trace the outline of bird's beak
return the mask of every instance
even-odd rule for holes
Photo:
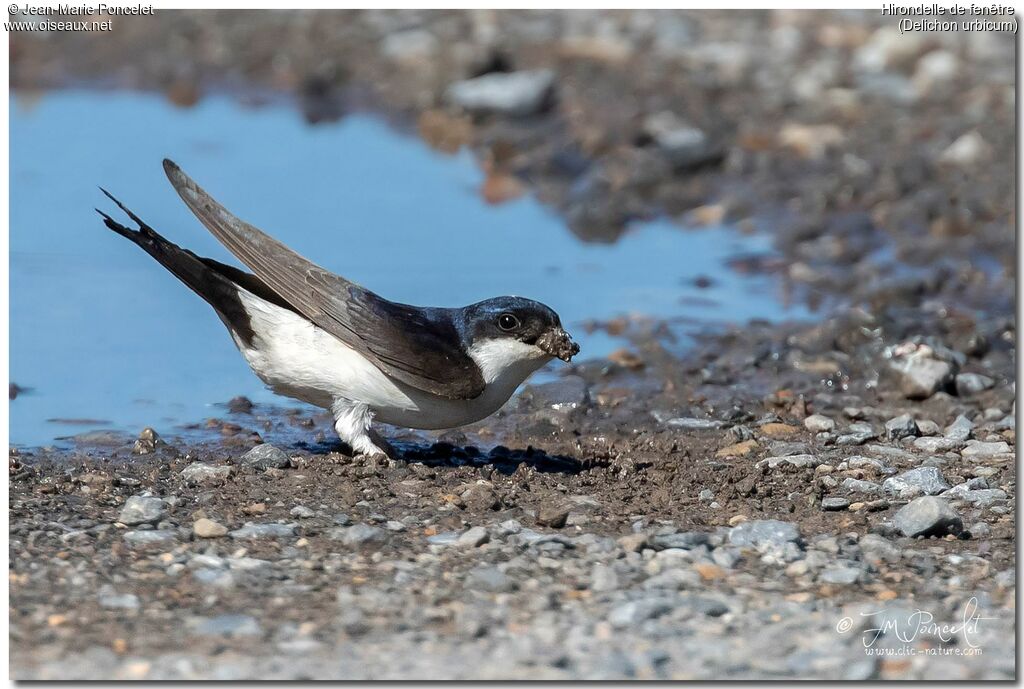
[[[559,327],[550,330],[543,334],[536,342],[536,346],[545,352],[564,361],[569,362],[573,356],[579,353],[580,349],[579,345],[573,341],[570,335],[563,328]]]

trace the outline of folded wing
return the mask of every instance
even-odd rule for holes
[[[277,294],[303,316],[365,356],[390,376],[418,389],[451,399],[472,399],[483,393],[484,383],[478,367],[463,349],[454,324],[444,309],[427,310],[391,302],[314,264],[257,228],[237,218],[210,196],[170,160],[164,160],[164,171],[182,199],[210,232]]]

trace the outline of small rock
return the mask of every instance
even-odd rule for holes
[[[816,457],[809,454],[794,455],[778,457],[771,457],[758,461],[755,466],[759,467],[766,465],[770,468],[774,468],[782,464],[789,464],[800,468],[815,467],[822,463]]]
[[[612,609],[607,618],[608,623],[614,628],[631,628],[645,620],[657,617],[670,611],[671,607],[666,601],[659,599],[641,599],[639,600],[626,602]]]
[[[297,505],[290,510],[289,514],[294,517],[302,519],[307,519],[315,516],[315,511],[305,506]]]
[[[964,442],[970,438],[973,432],[974,424],[963,415],[959,415],[945,430],[945,437],[958,442]]]
[[[853,493],[861,493],[869,495],[881,495],[883,492],[883,488],[879,483],[851,478],[845,478],[840,486],[846,491]]]
[[[861,445],[879,435],[874,430],[870,424],[863,422],[858,422],[850,425],[847,433],[840,435],[836,440],[836,444],[840,446],[852,446]]]
[[[125,532],[123,539],[128,546],[134,548],[141,548],[153,546],[168,546],[175,541],[176,532],[171,530],[138,530]]]
[[[460,535],[456,541],[456,545],[464,547],[473,548],[478,547],[486,543],[489,539],[489,535],[487,529],[482,526],[476,526],[469,529]]]
[[[735,457],[742,457],[750,454],[753,450],[758,449],[759,445],[756,440],[752,439],[730,445],[721,449],[716,452],[716,457],[722,458]]]
[[[984,375],[975,373],[960,373],[955,378],[955,385],[958,396],[965,397],[973,395],[992,388],[996,384],[993,378]]]
[[[665,534],[657,534],[649,537],[647,545],[655,550],[676,549],[680,549],[689,550],[709,543],[710,539],[709,534],[702,532],[693,531],[691,532],[680,532]]]
[[[899,440],[904,438],[917,436],[919,431],[917,423],[911,415],[907,414],[903,414],[887,421],[885,425],[885,434],[887,439],[892,440]]]
[[[722,422],[714,419],[704,419],[689,417],[677,417],[668,419],[663,422],[666,426],[688,430],[708,430],[720,428],[723,424]]]
[[[218,538],[224,536],[228,533],[228,529],[223,525],[213,520],[206,518],[199,518],[193,525],[193,533],[200,538]]]
[[[198,484],[221,482],[229,478],[233,470],[231,466],[216,466],[197,462],[189,465],[182,472],[182,477],[187,483]]]
[[[1012,454],[1011,448],[1005,441],[991,442],[985,442],[974,440],[969,440],[966,447],[961,452],[961,456],[965,458],[982,458],[993,457]]]
[[[254,406],[253,402],[246,397],[242,396],[236,396],[227,403],[228,412],[238,414],[247,413],[251,413]]]
[[[478,483],[471,486],[460,495],[460,498],[467,509],[478,511],[483,511],[499,509],[501,506],[501,502],[492,486],[485,484]]]
[[[849,507],[850,503],[848,499],[840,497],[827,497],[822,500],[821,504],[823,511],[838,511],[845,510]]]
[[[246,466],[259,470],[264,470],[272,468],[281,469],[289,467],[291,463],[289,456],[284,452],[275,446],[268,444],[261,444],[252,448],[241,457],[241,463]]]
[[[701,502],[706,503],[714,502],[715,498],[714,492],[709,489],[702,489],[697,499]]]
[[[388,532],[384,529],[366,524],[362,523],[358,523],[348,527],[337,527],[330,531],[329,537],[335,540],[339,540],[346,545],[353,546],[360,546],[366,544],[382,543],[388,539]]]
[[[165,444],[154,429],[147,427],[141,431],[139,438],[135,442],[133,448],[133,453],[141,455],[149,454],[155,451],[158,446]]]
[[[860,569],[854,566],[838,565],[826,569],[821,572],[818,577],[819,582],[838,585],[850,585],[856,583],[860,578],[862,573]]]
[[[808,430],[814,433],[825,432],[830,432],[835,429],[836,424],[834,420],[826,416],[819,414],[813,414],[804,419],[804,427]]]
[[[118,517],[120,523],[130,526],[148,523],[154,523],[160,520],[164,513],[167,503],[161,498],[145,496],[131,496],[126,501]]]
[[[596,563],[591,571],[590,582],[590,590],[597,592],[604,592],[617,590],[619,587],[619,579],[613,567],[609,565],[601,563]]]
[[[898,511],[893,520],[895,527],[905,535],[910,537],[923,536],[943,536],[947,534],[959,534],[962,530],[963,525],[960,516],[951,508],[946,500],[931,496],[924,496],[915,499]]]
[[[762,425],[760,428],[761,433],[769,437],[786,437],[794,434],[798,432],[798,428],[788,424],[771,422]]]
[[[794,524],[777,520],[756,520],[741,523],[730,530],[729,539],[731,544],[740,547],[758,547],[766,544],[774,546],[779,546],[791,542],[800,542],[800,533],[798,527]]]
[[[907,356],[895,359],[891,363],[891,368],[900,375],[900,384],[902,393],[909,399],[926,399],[951,383],[956,372],[952,363],[933,358],[920,349]]]
[[[273,523],[261,524],[250,522],[246,522],[242,528],[230,532],[230,536],[235,539],[248,540],[288,538],[295,535],[297,524],[285,524]]]
[[[940,434],[941,430],[937,423],[929,419],[925,420],[921,420],[917,422],[918,430],[918,434],[922,436],[935,436]]]
[[[987,156],[989,149],[987,142],[977,131],[973,130],[961,136],[939,155],[939,161],[946,164],[964,167],[971,167]]]
[[[492,73],[451,84],[444,95],[448,101],[470,112],[481,114],[496,114],[513,117],[529,116],[545,109],[552,96],[555,80],[554,73],[549,70],[537,70],[506,73]]]
[[[540,526],[547,526],[553,528],[561,528],[565,525],[570,509],[567,505],[544,505],[539,509],[536,519],[536,523]]]
[[[505,593],[514,591],[517,587],[515,583],[510,577],[495,566],[480,566],[471,570],[468,574],[466,579],[468,588],[494,593]]]
[[[922,466],[905,472],[897,476],[886,479],[883,483],[883,489],[888,492],[900,495],[908,494],[918,490],[927,495],[936,495],[951,488],[936,467]]]
[[[101,607],[109,609],[134,610],[140,608],[140,602],[138,596],[130,593],[120,594],[107,592],[99,596],[98,602]]]
[[[700,129],[692,126],[678,118],[675,114],[665,111],[649,116],[643,123],[644,130],[661,152],[676,169],[686,169],[700,165],[715,157],[716,153],[710,145],[707,135]]]
[[[222,636],[231,638],[259,636],[262,632],[258,621],[251,616],[242,614],[225,614],[210,618],[195,618],[189,622],[188,626],[195,634],[213,636]]]
[[[960,448],[964,442],[950,438],[942,437],[927,436],[914,439],[914,448],[930,454],[937,454],[942,452],[946,452]]]

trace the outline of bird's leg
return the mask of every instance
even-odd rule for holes
[[[335,429],[342,441],[350,445],[356,455],[395,457],[393,448],[374,431],[370,427],[373,415],[367,405],[340,398],[331,406],[335,421]]]

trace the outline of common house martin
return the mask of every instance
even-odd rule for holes
[[[568,362],[580,351],[552,309],[537,301],[511,296],[497,297],[459,308],[420,307],[392,302],[307,260],[267,234],[231,214],[170,160],[163,160],[164,172],[185,203],[204,225],[251,273],[195,254],[166,240],[107,191],[102,190],[140,229],[129,229],[98,209],[107,227],[138,245],[214,308],[253,371],[274,392],[331,410],[337,435],[357,453],[393,455],[393,449],[370,427],[373,421],[420,429],[445,429],[477,421],[497,411],[527,377],[554,357]]]

